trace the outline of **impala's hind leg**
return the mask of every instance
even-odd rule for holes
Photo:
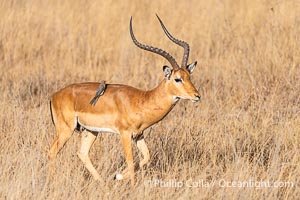
[[[58,153],[71,136],[73,132],[73,131],[70,127],[65,124],[66,125],[61,125],[56,127],[57,130],[56,131],[57,134],[50,146],[50,149],[48,154],[48,158],[50,161],[49,169],[50,173],[50,178],[52,178],[54,173],[54,170],[55,160]]]
[[[72,134],[73,130],[67,126],[65,125],[66,126],[62,126],[58,129],[57,127],[56,134],[57,134],[56,136],[51,144],[50,149],[48,155],[48,159],[50,160],[49,167],[49,171],[50,179],[54,178],[53,177],[54,172],[55,160],[56,156],[61,149],[64,145],[70,138]]]
[[[66,142],[68,141],[74,131],[74,114],[70,112],[64,112],[65,113],[63,116],[63,111],[61,109],[60,105],[59,105],[56,100],[54,103],[50,102],[50,108],[53,122],[55,126],[56,130],[56,136],[52,142],[50,146],[50,149],[48,153],[48,157],[50,161],[50,167],[49,165],[50,172],[50,176],[52,177],[54,169],[54,161],[57,155]]]
[[[96,135],[90,132],[86,131],[85,130],[82,134],[80,151],[78,152],[78,156],[90,173],[91,173],[95,180],[100,180],[100,176],[92,164],[88,154],[91,147],[96,139]]]
[[[55,138],[52,143],[51,142],[50,149],[48,154],[48,158],[51,160],[55,159],[58,153],[64,145],[70,138],[73,132],[73,129],[66,125],[60,125],[60,126],[55,129],[57,129],[56,132],[57,134]]]
[[[63,106],[59,103],[59,99],[57,100],[58,97],[55,96],[52,98],[56,100],[50,101],[50,108],[52,120],[55,126],[56,130],[56,136],[52,143],[51,142],[50,149],[48,154],[48,158],[51,160],[55,159],[58,153],[64,145],[69,139],[74,131],[77,122],[74,123],[74,118],[75,114],[71,110],[73,109],[66,107],[68,106]]]

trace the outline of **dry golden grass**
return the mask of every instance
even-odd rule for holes
[[[0,4],[0,87],[1,91],[0,110],[0,199],[150,199],[158,198],[201,199],[213,198],[218,199],[253,199],[266,198],[297,199],[300,195],[300,61],[300,3],[296,0],[279,1],[255,0],[236,1],[232,0],[218,1],[139,1],[67,1],[2,0]],[[127,181],[115,182],[111,177],[126,166],[120,146],[119,136],[111,134],[100,134],[90,153],[91,158],[104,180],[100,184],[94,181],[76,155],[80,136],[76,132],[58,156],[54,181],[49,183],[47,152],[55,133],[50,117],[49,98],[56,90],[74,82],[106,80],[110,83],[122,83],[145,89],[153,88],[163,78],[162,65],[167,63],[163,58],[138,49],[132,44],[129,34],[129,19],[132,14],[135,33],[139,41],[166,49],[181,61],[182,49],[171,42],[164,35],[154,14],[159,14],[171,32],[177,37],[189,41],[191,48],[190,61],[198,60],[198,66],[193,75],[193,81],[200,90],[203,98],[199,105],[182,100],[163,121],[146,131],[145,135],[151,154],[151,162],[147,169],[136,173],[137,186],[133,190]],[[222,181],[284,181],[293,183],[294,187],[221,187],[218,183]],[[166,187],[154,184],[155,180],[183,182],[184,187]],[[216,184],[209,187],[199,186],[192,188],[186,186],[189,180]],[[135,157],[138,162],[138,153],[135,149]]]

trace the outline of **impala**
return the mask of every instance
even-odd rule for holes
[[[168,31],[159,17],[157,16],[163,30],[169,39],[184,49],[183,59],[180,67],[172,56],[164,50],[140,43],[135,37],[132,28],[132,17],[130,20],[130,34],[134,44],[141,49],[149,51],[164,57],[171,64],[172,68],[165,66],[163,68],[164,77],[158,86],[151,90],[145,91],[126,85],[116,84],[107,84],[105,91],[94,106],[89,103],[97,90],[99,83],[75,83],[68,86],[53,94],[50,104],[52,119],[56,129],[56,136],[51,144],[48,156],[52,163],[60,150],[68,140],[75,130],[82,132],[81,144],[78,156],[88,170],[96,180],[100,180],[100,176],[92,164],[88,154],[99,132],[107,132],[116,133],[120,135],[125,156],[128,168],[120,174],[118,172],[115,177],[118,180],[130,178],[132,183],[134,183],[134,167],[132,151],[132,139],[136,144],[137,148],[141,151],[143,158],[139,164],[140,169],[149,162],[150,157],[148,148],[144,140],[143,131],[147,128],[163,119],[172,109],[180,99],[187,99],[196,102],[200,101],[200,97],[199,93],[190,80],[190,75],[196,66],[197,62],[187,65],[189,54],[189,45],[185,42],[174,38]],[[50,164],[50,168],[53,168],[52,164]]]

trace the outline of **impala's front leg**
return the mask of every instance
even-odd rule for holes
[[[122,145],[125,156],[126,161],[128,166],[128,170],[124,173],[120,174],[116,174],[116,179],[119,180],[125,179],[130,177],[132,185],[134,185],[134,167],[132,151],[131,138],[131,132],[125,131],[126,132],[121,132],[121,135]]]
[[[150,159],[150,155],[149,150],[146,144],[144,139],[144,135],[142,134],[136,138],[136,142],[137,148],[141,151],[143,158],[140,162],[139,165],[140,169],[142,169],[144,165],[148,163]]]

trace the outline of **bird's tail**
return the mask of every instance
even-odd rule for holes
[[[94,106],[95,106],[96,103],[99,97],[97,94],[90,102],[91,105]]]

